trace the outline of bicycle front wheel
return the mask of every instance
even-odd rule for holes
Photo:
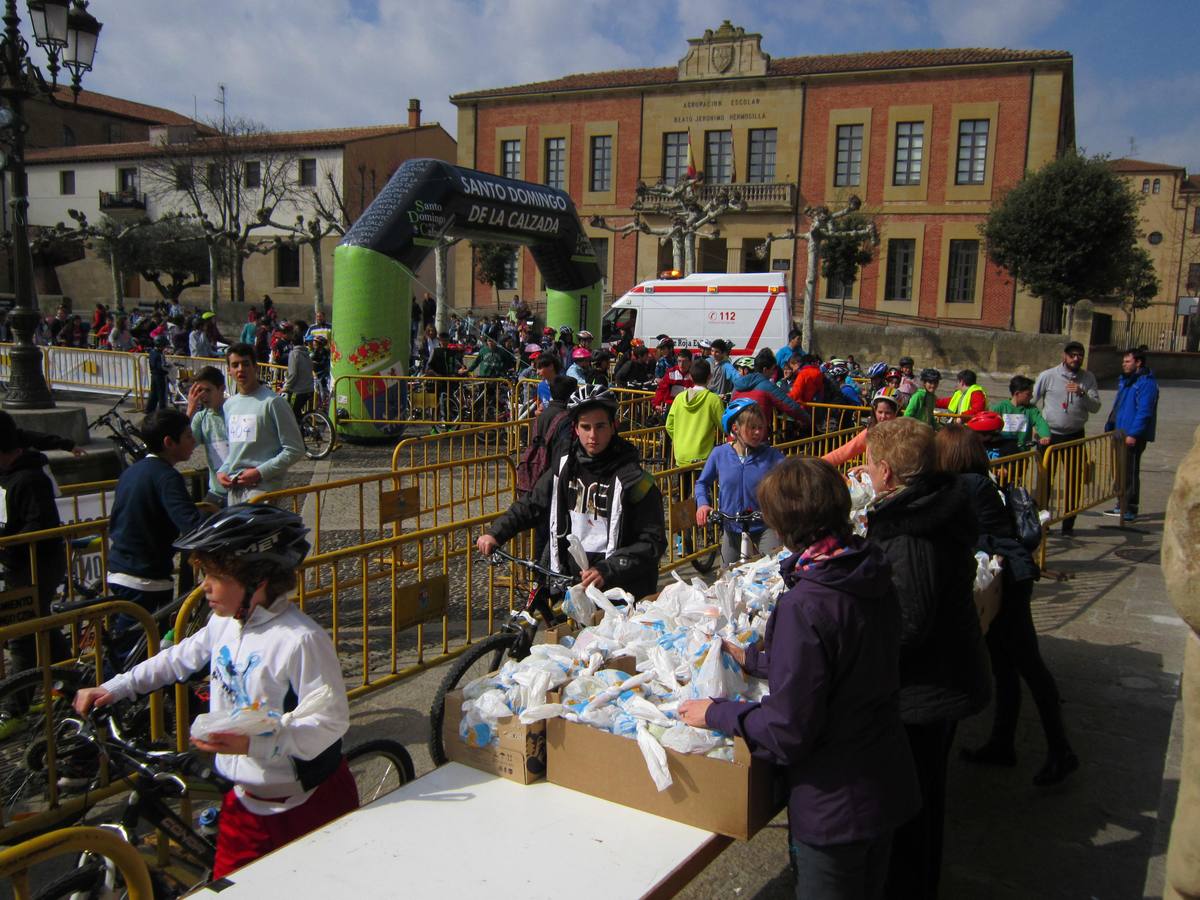
[[[305,447],[305,454],[310,459],[323,459],[332,451],[334,442],[334,432],[332,424],[327,415],[319,411],[313,410],[305,413],[301,418],[301,429]]]
[[[516,643],[519,636],[515,633],[502,632],[489,636],[474,644],[456,659],[438,689],[430,711],[430,721],[431,731],[429,743],[430,753],[435,766],[440,766],[447,761],[442,736],[445,713],[446,696],[474,679],[498,670],[506,654]]]
[[[357,785],[360,808],[409,782],[415,777],[414,766],[410,755],[403,745],[395,741],[383,739],[366,742],[346,752],[347,763]]]

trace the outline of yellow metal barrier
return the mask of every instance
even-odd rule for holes
[[[474,542],[500,513],[493,513],[312,555],[302,564],[294,601],[330,634],[352,699],[398,681],[455,657],[480,637],[492,633],[500,622],[496,614],[505,612],[518,602],[517,583],[505,569],[493,568],[478,556]],[[196,590],[181,607],[178,622],[185,622],[204,595]],[[181,750],[185,748],[187,732],[183,713],[179,713],[177,736]],[[519,537],[514,552],[528,554],[528,535]],[[177,687],[177,710],[186,709],[185,696]]]
[[[285,489],[262,495],[253,502],[268,502],[302,515],[311,530],[311,541],[316,554],[351,544],[363,545],[394,535],[401,528],[419,530],[506,509],[515,498],[515,464],[508,454],[495,453],[485,456],[451,460],[358,477]]]
[[[1115,500],[1124,507],[1124,482],[1125,449],[1123,432],[1114,431],[1046,447],[1043,458],[1044,493],[1040,500],[1041,507],[1050,513],[1049,526],[1100,504]]]
[[[36,865],[66,854],[94,853],[112,860],[121,873],[129,900],[154,900],[151,881],[146,864],[137,850],[114,831],[96,827],[71,827],[50,832],[28,840],[18,845],[0,850],[0,880],[6,879],[12,884],[16,900],[29,900],[32,896],[28,880],[28,871]]]
[[[393,450],[391,465],[393,470],[410,469],[456,460],[464,460],[505,453],[517,453],[528,444],[534,419],[511,422],[499,422],[437,432],[401,440]]]
[[[57,778],[57,736],[50,698],[54,697],[55,676],[50,658],[50,632],[68,627],[78,642],[81,623],[90,622],[97,628],[105,617],[121,614],[133,617],[147,634],[147,653],[152,656],[159,651],[160,638],[156,622],[151,614],[136,604],[126,601],[108,601],[86,608],[24,621],[0,628],[0,645],[19,637],[34,635],[38,643],[39,667],[42,673],[42,694],[45,712],[43,733],[38,737],[45,742],[46,807],[38,810],[12,808],[9,804],[17,802],[11,794],[0,798],[0,843],[8,843],[19,836],[45,828],[101,798],[120,791],[120,785],[104,785],[97,791],[90,791],[87,797],[74,797],[60,802]],[[94,637],[76,661],[66,663],[86,678],[89,672],[93,683],[99,685],[104,668],[103,643]],[[5,780],[25,764],[27,743],[8,741],[0,749]],[[163,712],[161,692],[150,694],[151,733],[153,740],[161,739],[163,732]]]
[[[450,427],[512,419],[513,382],[503,378],[416,376],[338,376],[333,385],[333,419],[336,426],[363,424],[378,426],[397,425],[420,425]],[[364,414],[355,417],[348,414],[353,398],[359,401]]]
[[[131,390],[140,403],[147,382],[142,380],[142,359],[146,355],[122,351],[76,348],[55,346],[43,348],[46,379],[49,386],[91,393],[121,394]]]
[[[618,421],[622,427],[632,430],[646,428],[661,424],[665,419],[665,412],[661,413],[653,405],[654,392],[617,387],[613,389],[618,401]]]
[[[231,394],[236,390],[236,386],[230,374],[226,360],[223,355],[219,357],[197,357],[173,355],[166,355],[167,362],[175,367],[175,376],[182,382],[191,381],[201,369],[210,366],[219,370],[225,379],[227,392]],[[283,384],[287,373],[287,365],[257,362],[258,377],[261,383],[276,390]],[[148,388],[150,380],[147,354],[136,354],[141,368],[140,383]]]
[[[824,432],[841,431],[848,428],[865,426],[867,420],[871,414],[871,408],[867,406],[859,406],[839,404],[809,403],[808,408],[813,420],[813,433]]]
[[[1036,449],[994,459],[989,462],[989,468],[998,485],[1002,488],[1012,485],[1019,485],[1029,491],[1030,495],[1036,499],[1040,496],[1041,482],[1040,452]]]

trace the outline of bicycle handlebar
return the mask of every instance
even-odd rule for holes
[[[718,524],[740,524],[744,525],[763,524],[763,519],[761,511],[755,510],[746,510],[740,513],[727,513],[714,508],[709,514],[709,520],[714,521]]]
[[[89,430],[98,426],[103,423],[105,419],[117,412],[118,407],[131,395],[133,389],[129,389],[119,398],[115,402],[107,411],[101,414],[91,423],[87,426]]]
[[[549,587],[554,588],[558,587],[565,588],[570,586],[577,580],[575,576],[554,572],[530,560],[515,556],[497,547],[489,556],[485,557],[490,565],[497,566],[507,562],[513,563],[547,579]]]

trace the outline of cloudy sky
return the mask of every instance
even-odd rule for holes
[[[949,0],[781,0],[735,5],[723,0],[405,0],[92,0],[90,9],[104,24],[94,72],[84,82],[91,89],[210,118],[218,116],[217,84],[226,84],[229,112],[278,130],[405,121],[407,98],[420,97],[426,121],[439,120],[453,135],[456,119],[447,97],[458,92],[556,77],[573,72],[674,64],[685,53],[686,41],[726,19],[764,35],[763,48],[774,56],[900,48],[984,46],[1069,50],[1074,56],[1077,139],[1086,151],[1179,164],[1200,173],[1200,69],[1195,63],[1199,18],[1195,0]]]

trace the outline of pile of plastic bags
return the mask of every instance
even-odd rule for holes
[[[787,551],[732,569],[711,586],[698,578],[687,584],[679,576],[654,599],[635,604],[624,591],[573,588],[564,606],[575,621],[588,626],[559,644],[536,644],[527,659],[507,662],[497,671],[465,685],[460,737],[472,746],[486,746],[494,740],[497,721],[516,714],[524,724],[558,716],[637,741],[657,789],[664,790],[672,783],[663,748],[732,760],[732,739],[719,733],[686,725],[677,719],[678,704],[686,699],[722,698],[756,701],[767,695],[767,681],[747,677],[723,647],[723,640],[742,647],[762,639],[766,621],[784,587],[777,565]],[[632,658],[637,674],[631,676],[606,666],[623,657]],[[557,703],[547,701],[548,691],[559,690]],[[596,610],[603,612],[601,623],[591,626]]]

